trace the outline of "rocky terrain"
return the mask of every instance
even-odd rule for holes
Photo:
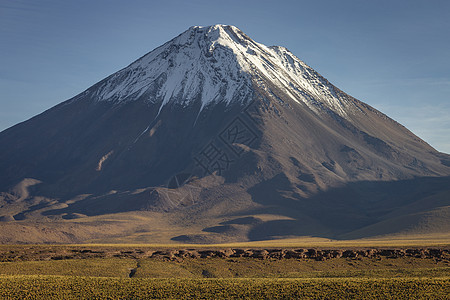
[[[337,239],[350,239],[397,234],[438,234],[450,232],[450,155],[437,151],[403,126],[369,105],[343,92],[284,47],[259,44],[234,26],[215,25],[204,27],[195,26],[79,94],[31,119],[0,132],[0,243],[39,243],[132,242],[161,243],[173,242],[202,243],[242,242],[310,236]]]
[[[330,259],[341,258],[359,259],[366,258],[374,259],[389,258],[394,259],[407,257],[421,259],[431,259],[446,262],[450,264],[450,247],[411,247],[391,248],[387,247],[375,248],[334,248],[330,249],[324,248],[226,248],[217,248],[174,249],[168,248],[159,250],[154,248],[132,248],[126,249],[117,247],[89,247],[85,246],[81,247],[53,246],[26,246],[16,247],[10,246],[6,249],[0,248],[0,262],[27,261],[57,260],[78,259],[103,258],[161,259],[161,260],[178,261],[185,259],[198,259],[221,258],[225,259],[236,258],[248,258],[268,260],[293,259],[310,259],[318,261],[322,261]]]

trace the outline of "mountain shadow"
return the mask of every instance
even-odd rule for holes
[[[450,177],[421,177],[408,180],[390,181],[365,181],[348,183],[340,187],[321,191],[309,198],[303,198],[297,194],[287,192],[292,188],[290,183],[284,175],[280,174],[272,179],[261,183],[249,190],[254,201],[269,208],[265,210],[285,216],[290,219],[268,221],[253,227],[248,235],[249,239],[254,241],[299,236],[313,236],[337,239],[359,238],[369,236],[384,235],[401,232],[424,232],[430,231],[446,232],[450,231],[450,220],[448,213],[450,205]]]

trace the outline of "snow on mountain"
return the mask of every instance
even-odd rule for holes
[[[154,103],[161,103],[160,109],[170,102],[176,102],[186,107],[197,99],[201,99],[201,109],[211,104],[223,101],[228,104],[234,101],[245,101],[252,98],[254,83],[271,94],[270,88],[264,86],[264,78],[269,80],[284,91],[292,100],[304,103],[317,113],[324,106],[344,117],[351,103],[336,94],[333,86],[317,73],[285,48],[277,46],[268,47],[254,41],[234,26],[222,25],[214,25],[209,27],[194,26],[170,41],[139,59],[127,67],[105,79],[92,91],[94,99],[98,101],[111,101],[115,102],[132,101],[143,97],[147,101]]]
[[[16,243],[120,241],[155,243],[221,243],[312,236],[336,239],[377,236],[411,231],[411,227],[438,235],[448,232],[450,156],[438,152],[408,130],[378,111],[339,90],[285,48],[277,46],[268,47],[255,42],[234,26],[215,25],[208,27],[193,27],[125,68],[94,85],[84,92],[0,133],[0,242]]]

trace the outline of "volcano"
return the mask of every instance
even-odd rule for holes
[[[401,125],[375,109],[341,91],[284,47],[263,45],[254,41],[235,26],[216,25],[205,27],[195,26],[76,96],[28,120],[0,132],[0,243],[77,242],[103,241],[208,243],[262,240],[310,236],[340,239],[406,234],[427,234],[450,232],[450,156],[439,152]]]

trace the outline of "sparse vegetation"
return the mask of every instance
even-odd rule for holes
[[[231,299],[235,298],[254,299],[282,299],[301,298],[324,299],[446,299],[450,293],[450,262],[445,255],[443,258],[427,257],[361,257],[357,258],[344,257],[319,260],[308,258],[299,259],[285,258],[217,257],[170,259],[164,256],[149,257],[149,253],[157,253],[155,248],[139,248],[123,245],[122,249],[117,245],[108,247],[104,245],[56,246],[45,245],[39,246],[12,246],[2,245],[0,249],[0,273],[0,299],[181,299]]]
[[[170,299],[243,299],[286,299],[303,298],[326,299],[408,299],[444,299],[450,292],[450,278],[402,278],[398,279],[372,278],[284,279],[131,279],[84,277],[44,276],[0,276],[0,297],[6,299],[23,299],[27,298],[50,299]]]
[[[47,261],[32,261],[4,262],[0,263],[0,275],[48,275],[71,276],[109,277],[128,277],[131,268],[136,267],[136,261],[131,259],[113,259],[115,258],[101,259],[96,258],[92,259],[55,260]]]
[[[361,277],[374,278],[417,277],[431,278],[444,277],[450,277],[450,264],[445,261],[440,262],[430,259],[418,259],[410,258],[377,260],[373,259],[366,259],[358,260],[343,258],[325,261],[305,260],[264,260],[249,258],[241,258],[225,259],[219,258],[197,259],[185,259],[181,261],[169,261],[161,259],[97,258],[90,259],[79,259],[61,260],[4,262],[0,263],[0,275],[14,276],[19,275],[49,275],[72,276],[107,277],[128,278],[133,269],[133,278],[188,278],[192,279],[211,278],[357,278]]]

